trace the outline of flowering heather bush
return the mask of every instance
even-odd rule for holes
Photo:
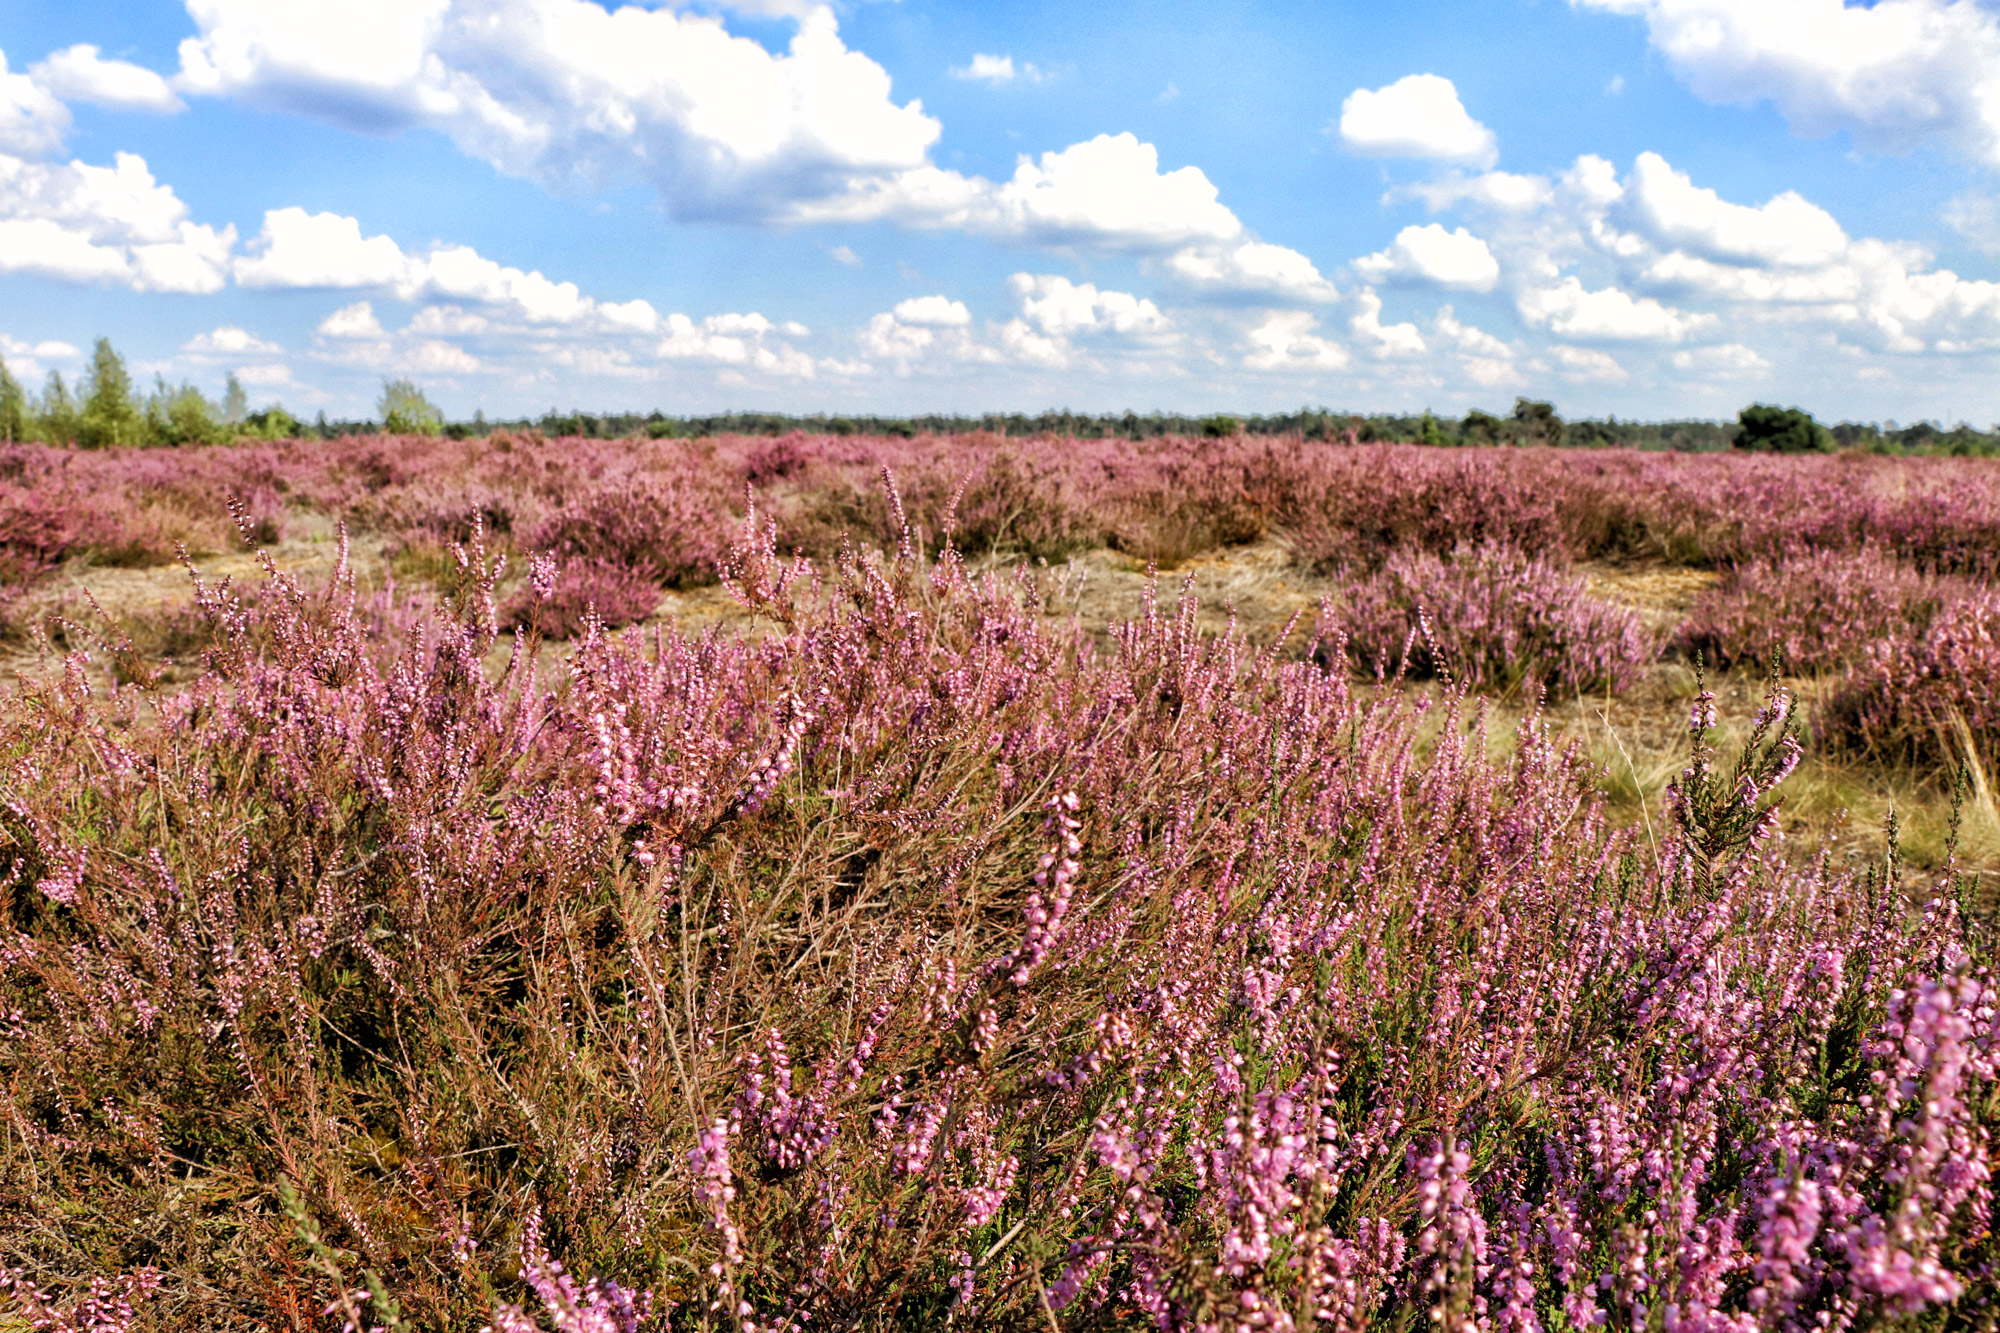
[[[533,530],[527,539],[532,550],[551,551],[570,560],[633,570],[663,587],[682,588],[714,582],[717,561],[724,550],[724,514],[703,495],[679,488],[636,488],[624,491],[602,490],[551,515]]]
[[[1505,688],[1530,675],[1560,694],[1624,689],[1658,653],[1658,645],[1635,612],[1589,596],[1582,580],[1549,563],[1502,545],[1462,548],[1444,560],[1425,551],[1399,550],[1376,572],[1358,578],[1322,610],[1323,625],[1343,638],[1346,657],[1361,670],[1378,675],[1448,676],[1474,688]]]
[[[1981,590],[1948,600],[1924,626],[1869,643],[1863,656],[1822,706],[1819,729],[1829,744],[1858,753],[1955,765],[1965,762],[1968,750],[1986,766],[2000,759],[2000,594]]]
[[[574,639],[584,634],[593,617],[604,630],[615,630],[648,618],[660,605],[660,589],[642,569],[601,560],[552,561],[540,572],[546,586],[523,588],[504,608],[502,624],[509,629],[533,629],[550,639]]]
[[[723,575],[770,631],[754,638],[585,635],[560,674],[497,634],[496,561],[475,547],[436,619],[404,631],[368,620],[348,579],[315,591],[274,573],[254,603],[201,587],[215,641],[203,676],[173,696],[108,685],[80,653],[0,714],[0,1097],[0,1247],[52,1287],[158,1267],[157,1327],[382,1325],[523,1330],[529,1293],[554,1328],[1049,1327],[1862,1329],[1907,1316],[1971,1328],[1996,1297],[1990,1159],[1999,1057],[1988,938],[1951,886],[1913,909],[1889,881],[1784,856],[1769,800],[1798,757],[1789,698],[1777,692],[1733,767],[1711,752],[1704,695],[1662,845],[1639,847],[1607,827],[1587,764],[1530,717],[1502,762],[1460,695],[1357,697],[1342,674],[1199,634],[1192,603],[1119,627],[1106,650],[1043,619],[1031,577],[973,580],[955,554],[856,555],[819,569],[781,557],[770,521],[755,517]]]
[[[1786,559],[1760,558],[1728,570],[1721,583],[1702,596],[1675,634],[1676,646],[1715,665],[1764,664],[1778,654],[1787,672],[1808,673],[1843,665],[1862,655],[1869,644],[1881,638],[1919,636],[1943,600],[1968,592],[1965,583],[1927,576],[1871,547],[1852,551],[1808,551]]]
[[[1922,570],[1993,575],[2000,556],[2000,465],[1977,459],[1665,454],[1615,450],[1457,449],[1244,437],[1186,440],[813,437],[618,440],[548,439],[500,434],[481,440],[398,437],[279,441],[222,448],[72,451],[29,445],[0,446],[0,582],[16,583],[71,555],[122,565],[169,562],[178,542],[198,551],[226,549],[234,531],[224,500],[236,496],[272,541],[288,511],[313,511],[400,546],[431,548],[469,538],[469,515],[522,553],[559,545],[567,555],[646,567],[665,585],[708,579],[748,483],[780,524],[783,547],[830,559],[846,538],[877,549],[900,539],[875,482],[884,466],[899,478],[910,520],[935,553],[954,495],[959,549],[1056,560],[1100,543],[1167,567],[1214,548],[1281,532],[1302,562],[1322,570],[1376,565],[1406,546],[1444,554],[1465,543],[1504,542],[1557,560],[1637,556],[1718,567],[1805,550],[1845,550],[1874,545]]]

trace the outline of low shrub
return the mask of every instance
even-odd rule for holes
[[[1675,634],[1675,647],[1716,666],[1761,665],[1778,656],[1787,672],[1805,674],[1837,668],[1861,657],[1869,644],[1880,638],[1919,635],[1944,599],[1963,592],[1965,584],[1923,574],[1874,547],[1854,551],[1812,550],[1778,558],[1764,557],[1731,567],[1718,585],[1701,595]]]
[[[1558,694],[1623,690],[1658,653],[1658,644],[1637,613],[1590,596],[1584,581],[1558,565],[1498,544],[1462,548],[1446,558],[1421,550],[1397,549],[1375,572],[1358,576],[1322,608],[1322,629],[1339,635],[1352,665],[1377,675],[1449,676],[1471,688],[1504,690],[1530,675]]]
[[[1968,749],[1988,767],[2000,760],[2000,593],[1984,589],[1946,601],[1924,627],[1882,638],[1867,646],[1863,655],[1825,701],[1819,717],[1819,734],[1834,748],[1851,753],[1951,766],[1965,762]]]
[[[1647,1328],[1764,1328],[1975,1327],[2000,1294],[1990,1186],[2000,1043],[1985,964],[1993,943],[1948,883],[1913,910],[1893,888],[1784,851],[1770,802],[1799,752],[1782,692],[1733,767],[1708,747],[1709,697],[1656,847],[1610,829],[1587,762],[1531,718],[1502,759],[1448,690],[1442,708],[1201,634],[1192,604],[1118,627],[1107,651],[1043,619],[1011,580],[971,581],[960,562],[862,556],[808,579],[769,545],[729,553],[729,585],[771,620],[769,635],[586,639],[557,677],[526,652],[492,673],[494,565],[478,552],[440,614],[408,632],[373,627],[340,582],[322,593],[275,576],[253,606],[204,587],[217,645],[186,693],[147,700],[99,688],[78,658],[0,709],[0,1114],[0,1251],[34,1258],[37,1293],[156,1268],[146,1312],[162,1328],[524,1325],[530,1291],[559,1328],[631,1330],[647,1303],[673,1328]]]
[[[572,560],[562,562],[546,595],[524,587],[502,610],[502,626],[512,629],[535,628],[544,638],[561,640],[579,637],[593,616],[604,629],[614,630],[645,620],[660,606],[661,591],[647,573],[632,566],[603,560]]]
[[[727,515],[711,497],[686,486],[653,487],[635,483],[622,488],[590,491],[544,520],[528,534],[526,545],[532,551],[550,551],[567,560],[622,566],[640,572],[660,588],[687,588],[713,583],[726,538]]]

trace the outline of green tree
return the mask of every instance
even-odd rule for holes
[[[272,440],[298,438],[304,434],[305,426],[279,403],[248,415],[244,424],[261,437]]]
[[[1786,453],[1812,452],[1830,450],[1833,445],[1833,434],[1805,412],[1794,407],[1782,408],[1773,405],[1753,404],[1739,413],[1739,432],[1734,441],[1735,448]]]
[[[76,400],[64,382],[59,371],[51,370],[42,393],[39,414],[39,433],[41,438],[51,444],[67,447],[77,443],[79,431],[79,417]]]
[[[1527,445],[1555,445],[1561,442],[1563,435],[1563,423],[1550,402],[1517,398],[1511,423],[1511,435],[1515,443]]]
[[[97,448],[135,444],[140,441],[143,428],[141,410],[134,398],[129,372],[107,338],[99,338],[96,344],[80,414],[78,441],[85,448]]]
[[[221,419],[224,424],[233,428],[243,425],[249,414],[247,395],[235,372],[229,372],[221,407]]]
[[[385,381],[378,408],[385,433],[436,436],[442,432],[445,420],[442,413],[412,380],[405,378]]]
[[[1422,416],[1417,433],[1418,442],[1427,445],[1436,446],[1445,444],[1449,442],[1438,420],[1427,407]]]
[[[0,359],[0,441],[10,442],[27,439],[30,415],[28,397],[23,387],[7,368],[4,359]]]
[[[184,382],[177,387],[168,386],[163,377],[156,376],[156,385],[146,404],[144,439],[149,444],[173,447],[225,443],[231,433],[220,419],[215,405],[192,384]]]
[[[1467,442],[1477,444],[1496,444],[1500,438],[1503,423],[1498,417],[1478,409],[1471,409],[1465,418],[1461,427],[1461,435]]]

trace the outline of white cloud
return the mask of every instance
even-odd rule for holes
[[[387,235],[365,236],[357,219],[330,213],[309,214],[299,207],[267,211],[262,228],[233,266],[237,281],[244,286],[274,288],[378,289],[408,301],[439,297],[491,306],[533,323],[570,324],[595,321],[649,334],[660,327],[658,312],[644,300],[604,304],[582,294],[574,283],[553,281],[540,273],[502,265],[463,245],[437,245],[425,254],[409,254]]]
[[[1025,82],[1040,82],[1046,76],[1034,64],[1025,62],[1017,66],[1010,55],[975,54],[966,66],[951,68],[950,73],[955,79],[981,81],[997,86],[1020,79]]]
[[[1590,291],[1573,275],[1552,286],[1525,290],[1517,296],[1517,305],[1524,320],[1536,328],[1545,327],[1562,336],[1586,340],[1659,342],[1678,343],[1715,320],[1712,314],[1680,312],[1649,297],[1637,298],[1615,286]]]
[[[1597,382],[1602,383],[1617,382],[1629,379],[1629,372],[1609,354],[1599,350],[1556,344],[1548,349],[1560,367],[1564,378],[1577,383]]]
[[[266,212],[262,229],[233,267],[237,283],[251,287],[296,288],[390,287],[404,280],[409,262],[396,242],[385,235],[364,237],[357,219],[329,213],[310,214],[296,206]]]
[[[1719,377],[1740,377],[1765,374],[1772,369],[1772,363],[1753,349],[1741,343],[1730,343],[1722,345],[1685,350],[1674,353],[1670,361],[1678,369]]]
[[[187,93],[238,97],[258,106],[313,116],[368,134],[428,126],[443,132],[462,150],[505,172],[557,188],[644,179],[656,187],[672,213],[685,217],[769,217],[791,203],[846,192],[851,177],[889,174],[921,166],[941,127],[916,101],[897,106],[884,68],[843,44],[830,8],[784,6],[798,26],[786,52],[774,54],[754,40],[729,33],[719,17],[671,8],[604,7],[586,0],[356,0],[336,7],[269,0],[188,0],[199,35],[182,42],[180,88]]]
[[[1769,100],[1802,135],[1821,136],[1847,129],[1864,148],[1900,151],[1935,137],[1989,165],[2000,165],[2000,18],[1970,0],[1880,0],[1869,6],[1836,0],[1571,0],[1578,4],[1644,18],[1650,39],[1673,70],[1704,102],[1742,104]]]
[[[27,75],[10,73],[4,51],[0,53],[0,152],[33,156],[59,149],[71,124],[71,118],[67,108],[45,88]]]
[[[1147,363],[1178,340],[1171,320],[1150,300],[1057,275],[1017,272],[1007,282],[1020,312],[1012,319],[989,322],[978,332],[965,304],[940,294],[908,299],[874,316],[856,334],[864,355],[889,363],[898,376],[922,371],[945,372],[973,365],[1054,368],[1076,366],[1101,373],[1114,363],[1132,366]]]
[[[1247,335],[1252,350],[1242,358],[1244,367],[1261,371],[1324,371],[1344,369],[1351,358],[1344,347],[1315,333],[1317,318],[1307,311],[1273,311]]]
[[[1102,290],[1088,282],[1079,284],[1059,275],[1014,273],[1007,282],[1019,302],[1023,319],[1049,338],[1066,338],[1081,334],[1157,335],[1168,331],[1170,322],[1153,301],[1115,290]]]
[[[208,332],[197,335],[182,345],[181,351],[198,357],[213,358],[227,358],[249,356],[267,356],[281,354],[284,348],[257,337],[239,326],[225,325]]]
[[[721,17],[676,8],[605,7],[590,0],[362,0],[332,8],[272,0],[188,0],[200,35],[182,42],[179,89],[317,117],[375,135],[423,126],[441,131],[468,154],[554,189],[649,181],[675,216],[797,223],[888,221],[913,228],[961,230],[1013,244],[1156,254],[1202,246],[1211,272],[1188,281],[1217,290],[1285,292],[1288,299],[1332,300],[1332,291],[1297,252],[1255,243],[1198,166],[1162,170],[1157,149],[1129,134],[1108,134],[1019,160],[1011,178],[995,181],[939,167],[929,159],[942,127],[914,100],[898,105],[882,66],[843,45],[831,7],[789,0],[744,10],[794,19],[797,31],[782,54],[728,32]],[[974,78],[1028,80],[1045,74],[1003,55],[982,54],[964,69]]]
[[[863,262],[860,256],[847,245],[842,244],[832,247],[828,252],[829,256],[842,265],[852,267],[859,267]]]
[[[1285,300],[1324,303],[1338,299],[1338,292],[1307,256],[1287,247],[1260,241],[1190,246],[1174,253],[1165,261],[1169,273],[1183,284],[1199,292],[1278,297]]]
[[[997,231],[1054,242],[1079,241],[1162,249],[1194,240],[1228,241],[1242,232],[1242,223],[1219,201],[1217,189],[1199,168],[1190,165],[1162,173],[1156,148],[1126,133],[1100,136],[1041,156],[1039,163],[1022,158],[1012,179],[993,192]]]
[[[1406,322],[1384,325],[1380,318],[1383,306],[1381,299],[1372,289],[1363,288],[1355,298],[1358,311],[1350,320],[1350,326],[1356,334],[1371,341],[1376,356],[1393,357],[1422,355],[1428,347],[1415,324]]]
[[[178,113],[186,108],[164,77],[149,69],[125,61],[102,59],[96,45],[78,44],[53,53],[30,68],[31,77],[54,96],[68,102],[86,102],[117,110],[164,114]]]
[[[110,168],[74,161],[67,164],[38,163],[0,153],[0,273],[17,272],[69,281],[107,283],[144,291],[208,293],[223,287],[236,236],[233,226],[218,229],[188,221],[186,204],[154,179],[142,157],[120,152]]]
[[[247,386],[268,388],[288,385],[294,382],[290,369],[282,363],[244,365],[236,370],[237,378]]]
[[[1458,320],[1451,304],[1439,308],[1433,324],[1442,337],[1465,353],[1487,359],[1507,359],[1513,355],[1512,349],[1500,339],[1481,329],[1463,323]]]
[[[1021,156],[1013,176],[1003,184],[929,166],[886,177],[853,180],[848,191],[836,197],[799,203],[789,212],[792,220],[804,222],[891,220],[906,226],[963,230],[1014,243],[1061,246],[1072,245],[1155,253],[1194,243],[1231,241],[1243,234],[1242,222],[1219,201],[1216,186],[1194,165],[1161,172],[1157,148],[1128,133],[1105,135],[1033,158]]]
[[[446,375],[475,373],[485,368],[479,358],[457,346],[440,340],[428,340],[415,343],[402,352],[399,364],[417,373]]]
[[[788,344],[770,337],[777,327],[759,313],[723,314],[697,321],[677,312],[665,317],[665,336],[654,350],[654,355],[667,361],[692,361],[756,371],[787,378],[812,378],[817,370],[811,357]]]
[[[1968,193],[1955,197],[1946,204],[1942,214],[1943,221],[1983,253],[1990,255],[2000,255],[2000,195]]]
[[[483,334],[491,329],[493,323],[485,317],[452,305],[431,305],[418,310],[405,329],[406,333],[416,334],[461,337]]]
[[[1471,175],[1455,172],[1447,174],[1435,181],[1401,186],[1388,192],[1383,203],[1393,204],[1405,198],[1418,198],[1434,213],[1468,202],[1489,211],[1507,214],[1521,214],[1547,207],[1554,200],[1554,188],[1548,178],[1497,171],[1489,171]]]
[[[1497,143],[1492,131],[1469,116],[1450,80],[1434,74],[1413,74],[1377,90],[1357,89],[1344,100],[1338,125],[1339,136],[1349,149],[1361,154],[1464,162],[1489,167],[1497,158]]]
[[[1797,268],[1824,264],[1844,253],[1850,239],[1833,216],[1793,191],[1782,192],[1758,208],[1724,202],[1714,190],[1694,186],[1687,174],[1675,171],[1657,152],[1640,153],[1625,194],[1627,216],[1660,245],[1682,249],[1715,260]]]
[[[80,361],[82,356],[80,349],[68,343],[55,340],[28,342],[0,333],[0,358],[6,362],[10,371],[20,380],[29,381],[44,375],[52,362],[71,363]]]
[[[1449,231],[1436,223],[1403,227],[1388,248],[1355,261],[1354,268],[1368,282],[1397,280],[1428,283],[1449,288],[1479,292],[1491,291],[1500,277],[1500,265],[1486,242],[1461,226]]]
[[[963,303],[940,294],[906,299],[893,306],[893,317],[902,324],[932,327],[967,327],[973,320],[968,309]]]
[[[384,336],[384,330],[368,301],[361,301],[334,311],[318,324],[317,332],[324,337],[339,339],[374,339]]]

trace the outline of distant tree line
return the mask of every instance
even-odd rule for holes
[[[72,385],[52,369],[39,393],[26,389],[0,359],[0,441],[37,441],[65,447],[174,446],[225,443],[241,437],[285,438],[301,434],[303,424],[278,405],[252,412],[243,386],[234,373],[229,374],[221,402],[213,401],[190,383],[171,384],[158,375],[150,392],[137,391],[124,361],[106,339],[99,338],[86,372]]]
[[[157,375],[151,392],[137,392],[124,362],[107,339],[99,338],[88,369],[73,386],[52,370],[39,394],[26,389],[0,360],[0,441],[38,441],[67,447],[172,446],[221,443],[240,438],[340,437],[384,432],[471,438],[502,429],[594,438],[785,434],[882,435],[983,432],[1009,437],[1041,435],[1143,440],[1171,436],[1300,436],[1313,441],[1410,441],[1440,446],[1529,445],[1707,451],[1735,448],[1790,452],[1852,448],[1897,453],[2000,454],[2000,425],[1982,432],[1969,425],[1845,423],[1825,427],[1799,408],[1752,404],[1734,422],[1710,420],[1629,421],[1616,418],[1563,420],[1550,402],[1519,397],[1506,417],[1475,409],[1460,418],[1432,414],[1357,414],[1322,408],[1245,416],[1154,413],[1089,414],[1066,411],[972,415],[798,415],[750,412],[681,416],[652,413],[549,412],[535,418],[450,420],[408,377],[385,381],[373,419],[302,422],[277,403],[252,412],[242,385],[232,372],[218,403],[187,382],[172,386]]]

